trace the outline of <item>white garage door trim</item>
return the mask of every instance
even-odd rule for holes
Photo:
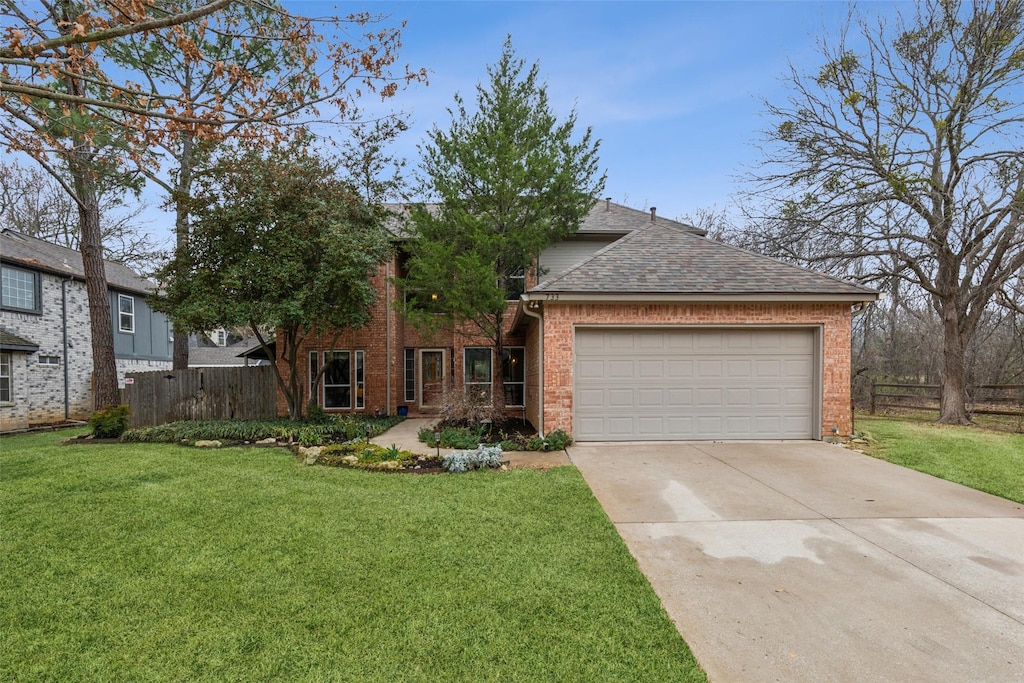
[[[574,382],[573,417],[574,437],[582,441],[672,440],[820,439],[822,388],[821,326],[605,326],[579,325],[574,328]]]

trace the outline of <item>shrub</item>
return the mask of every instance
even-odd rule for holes
[[[332,419],[316,401],[310,401],[306,409],[306,421],[315,424],[323,424],[328,422]]]
[[[568,446],[572,444],[573,440],[565,431],[560,429],[548,434],[545,438],[550,450],[563,450]]]
[[[130,406],[122,404],[117,406],[111,406],[94,412],[89,419],[88,423],[95,438],[119,438],[129,427]]]
[[[502,452],[501,446],[488,446],[480,443],[475,450],[467,450],[455,451],[444,456],[441,466],[452,473],[462,473],[470,470],[494,468],[500,467],[500,460]]]
[[[441,427],[466,427],[470,428],[484,424],[499,424],[505,420],[504,411],[496,410],[489,396],[472,393],[468,394],[463,386],[446,386],[443,392],[438,424]],[[466,447],[472,448],[472,445]]]
[[[267,438],[288,439],[306,446],[345,442],[366,435],[366,424],[370,424],[370,437],[379,435],[404,419],[400,417],[377,418],[341,417],[328,416],[325,423],[312,423],[308,421],[293,421],[285,419],[261,420],[211,420],[181,421],[126,431],[122,436],[122,441],[177,443],[184,441],[209,440],[218,440],[230,442],[252,442]]]

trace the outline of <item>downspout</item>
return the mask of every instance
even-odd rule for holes
[[[391,263],[389,260],[385,265],[385,326],[386,348],[386,396],[385,415],[390,416],[392,412],[391,409],[391,385],[393,366],[391,351],[391,309],[392,309],[390,297],[390,267]]]
[[[69,370],[68,340],[67,319],[67,284],[75,279],[70,277],[61,281],[62,287],[62,337],[63,359],[63,384],[65,421],[70,420]]]
[[[537,302],[526,300],[522,309],[525,314],[538,320],[539,330],[539,336],[538,340],[539,348],[539,368],[538,405],[539,407],[537,428],[540,435],[544,435],[544,335],[543,316],[532,308]]]

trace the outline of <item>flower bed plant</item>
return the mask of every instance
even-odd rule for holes
[[[367,418],[352,416],[333,417],[315,422],[282,419],[266,420],[211,420],[181,421],[129,430],[120,436],[122,442],[176,443],[206,440],[217,440],[229,443],[253,442],[271,438],[295,442],[307,446],[340,443],[362,437],[379,435],[405,419],[398,416],[379,418]]]
[[[441,437],[436,440],[434,431],[429,428],[421,429],[418,434],[419,440],[433,448],[440,447],[444,448],[471,449],[480,444],[499,446],[504,451],[547,451],[562,450],[572,443],[572,438],[562,430],[553,431],[544,437],[500,430],[492,433],[486,424],[475,427],[446,427],[437,432]]]

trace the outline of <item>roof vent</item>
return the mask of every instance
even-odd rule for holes
[[[605,207],[606,212],[610,212],[610,206],[611,198],[609,197],[605,199],[606,205],[606,209]]]
[[[651,206],[650,210],[651,216],[651,221],[654,222],[656,217],[656,207]]]

